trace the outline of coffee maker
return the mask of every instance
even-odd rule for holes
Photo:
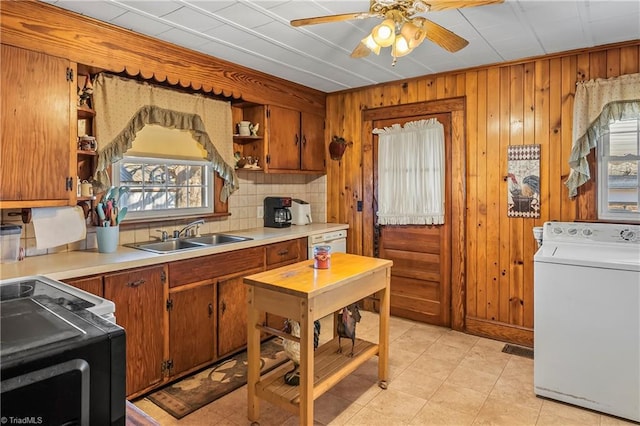
[[[281,228],[290,226],[292,219],[291,211],[289,209],[292,205],[292,201],[291,197],[266,197],[264,200],[264,226],[267,227]]]

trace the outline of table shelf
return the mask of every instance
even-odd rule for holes
[[[356,338],[353,357],[349,356],[351,349],[351,341],[347,339],[342,339],[342,353],[338,353],[338,339],[337,337],[318,348],[314,353],[314,384],[313,399],[315,400],[373,356],[378,354],[379,345]],[[294,413],[299,413],[300,397],[300,387],[288,385],[284,382],[284,375],[293,368],[293,363],[290,361],[261,377],[260,381],[256,385],[256,392],[257,396]]]

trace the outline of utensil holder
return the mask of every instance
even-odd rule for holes
[[[96,233],[98,249],[98,253],[112,253],[116,251],[119,241],[119,227],[117,224],[116,226],[100,227],[96,227]]]

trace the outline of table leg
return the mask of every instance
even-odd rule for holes
[[[313,397],[314,377],[314,349],[313,345],[314,337],[314,321],[312,309],[305,300],[301,304],[300,337],[300,425],[307,426],[313,425],[313,415],[314,401]]]
[[[253,298],[254,297],[253,288],[249,287],[247,295],[248,315],[247,350],[247,360],[248,364],[247,369],[248,399],[248,419],[252,422],[257,422],[260,415],[259,399],[256,395],[256,386],[260,377],[260,331],[254,326],[258,323],[259,313],[254,307]]]
[[[384,389],[387,389],[388,369],[389,337],[390,296],[389,293],[391,274],[390,268],[388,268],[386,274],[386,285],[384,289],[379,292],[380,298],[380,313],[379,318],[380,322],[379,327],[379,346],[378,369],[379,386]]]

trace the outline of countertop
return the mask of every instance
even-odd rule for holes
[[[147,266],[213,254],[248,248],[340,230],[348,229],[348,224],[324,223],[314,223],[309,225],[299,226],[293,225],[287,228],[255,228],[238,231],[229,231],[224,233],[248,237],[252,240],[167,254],[159,254],[121,246],[113,253],[98,253],[97,249],[84,251],[76,251],[38,256],[28,257],[22,261],[0,265],[0,279],[7,279],[25,276],[38,275],[44,275],[57,280],[65,279]]]

